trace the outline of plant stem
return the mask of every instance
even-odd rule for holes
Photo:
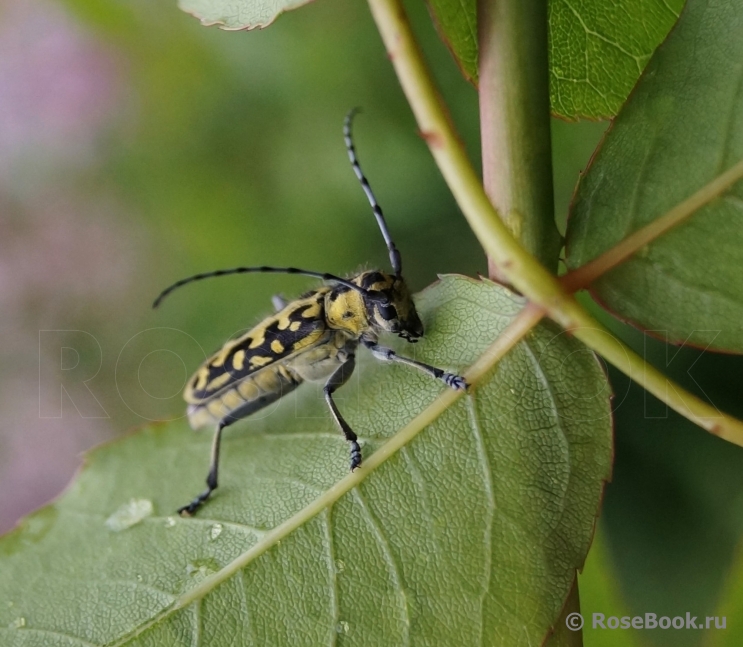
[[[601,276],[626,260],[635,253],[674,227],[682,223],[703,206],[722,194],[743,178],[743,161],[740,161],[685,200],[660,217],[626,237],[622,241],[599,256],[573,271],[566,273],[560,280],[565,290],[573,293],[588,286]]]
[[[596,351],[610,363],[674,410],[707,431],[737,445],[743,446],[743,422],[722,413],[715,407],[705,402],[682,388],[648,363],[586,313],[581,328],[571,330],[574,336]]]
[[[484,189],[512,234],[530,254],[552,271],[556,271],[561,241],[555,224],[551,148],[549,100],[547,7],[544,0],[478,0],[479,95]],[[491,273],[497,272],[497,266],[492,264]],[[503,276],[492,276],[500,281]]]
[[[486,194],[513,236],[534,259],[556,274],[561,241],[555,222],[552,163],[548,58],[547,3],[542,0],[477,0],[479,105],[480,115],[483,185]],[[565,624],[565,614],[580,610],[576,573],[562,613],[546,643],[547,647],[582,647],[582,634],[568,630]],[[489,256],[489,276],[505,283],[508,277],[499,272],[498,264]]]
[[[498,270],[519,290],[550,317],[604,358],[676,411],[712,433],[743,447],[743,423],[720,412],[666,378],[605,329],[584,310],[573,297],[565,292],[556,277],[551,274],[516,241],[488,199],[453,129],[414,38],[400,0],[368,0],[371,10],[400,82],[430,149],[449,187],[478,239]]]
[[[369,5],[402,87],[415,116],[420,130],[436,162],[466,219],[483,247],[497,267],[497,271],[507,278],[512,285],[546,310],[549,315],[566,328],[579,325],[563,310],[554,307],[567,298],[556,278],[542,267],[514,238],[489,200],[454,130],[447,113],[431,79],[421,53],[414,38],[406,15],[400,0],[369,0]]]

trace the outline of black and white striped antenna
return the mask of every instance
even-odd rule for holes
[[[348,156],[355,174],[361,184],[371,206],[375,217],[389,251],[390,260],[393,270],[398,277],[401,276],[401,256],[393,241],[388,229],[381,207],[378,203],[373,193],[368,181],[361,168],[356,153],[352,137],[352,125],[353,119],[360,109],[354,108],[347,115],[345,119],[343,133]]]
[[[257,266],[255,267],[240,267],[213,271],[194,275],[180,280],[163,290],[153,303],[153,308],[157,308],[166,296],[178,288],[190,283],[210,278],[236,274],[251,273],[280,273],[304,275],[338,283],[361,293],[366,296],[377,296],[369,291],[347,280],[331,274],[290,267]]]

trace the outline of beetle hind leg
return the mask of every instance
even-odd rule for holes
[[[207,489],[196,497],[188,504],[178,509],[178,514],[182,516],[193,516],[196,512],[210,496],[213,491],[218,487],[218,475],[219,459],[221,439],[223,429],[228,426],[234,420],[224,419],[218,423],[215,433],[212,445],[210,467],[209,472],[206,479]]]

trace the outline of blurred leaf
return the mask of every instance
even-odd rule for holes
[[[304,508],[347,472],[348,448],[329,420],[318,388],[306,385],[301,403],[289,394],[275,409],[255,415],[225,438],[221,488],[195,519],[168,516],[201,487],[208,460],[209,434],[193,437],[181,423],[147,429],[95,451],[78,479],[59,501],[33,515],[0,542],[0,619],[0,635],[5,645],[68,645],[83,642],[120,645],[227,644],[401,644],[407,640],[440,645],[494,644],[511,646],[540,644],[559,613],[588,547],[603,487],[610,473],[611,431],[607,381],[594,356],[566,333],[544,324],[509,353],[483,382],[349,493],[225,581],[182,609],[173,606],[183,594],[266,538],[266,532]],[[422,293],[418,301],[428,334],[413,350],[423,360],[459,370],[474,361],[518,312],[524,301],[490,282],[450,276]],[[404,367],[385,367],[366,359],[359,367],[360,378],[339,392],[340,405],[362,437],[367,455],[437,397],[439,384]]]
[[[610,559],[601,525],[598,526],[583,570],[578,579],[580,587],[582,604],[580,610],[585,622],[583,632],[588,637],[591,647],[639,647],[640,643],[636,631],[609,631],[599,628],[593,629],[593,613],[602,613],[606,619],[611,616],[622,617],[631,615],[623,601],[617,584],[616,570]]]
[[[718,624],[711,620],[707,628],[707,617],[699,618],[697,624],[704,624],[706,636],[705,647],[737,647],[743,643],[743,627],[739,621],[743,614],[743,545],[738,545],[736,558],[729,570],[727,583],[715,615],[710,617],[716,618]],[[721,626],[725,617],[725,630],[716,628]]]
[[[204,26],[211,26],[216,25],[225,30],[246,30],[266,27],[276,20],[280,14],[307,4],[311,0],[179,0],[179,8],[199,19]]]
[[[466,79],[477,86],[478,74],[478,49],[476,1],[466,2],[462,0],[428,0],[429,9],[440,36],[450,50]]]
[[[743,10],[738,2],[724,2],[712,5],[704,0],[690,0],[681,21],[664,45],[655,54],[638,86],[612,127],[578,188],[567,231],[567,264],[573,270],[602,253],[639,228],[657,218],[743,158]],[[610,311],[676,343],[683,342],[719,350],[743,352],[743,207],[743,187],[739,187],[701,209],[698,213],[595,282],[593,293]]]
[[[743,516],[743,450],[702,431],[616,371],[610,369],[610,378],[615,390],[616,456],[612,483],[607,489],[601,520],[614,569],[612,574],[619,579],[628,615],[641,615],[650,612],[669,617],[684,616],[687,611],[699,616],[715,615],[716,603],[730,567],[736,544],[740,541]],[[693,368],[692,375],[708,387],[702,375],[707,370],[718,372],[720,382],[731,382],[731,367],[742,362],[740,357],[706,353]],[[651,633],[639,632],[641,641],[651,636],[654,647],[699,647],[703,631],[658,631]],[[701,355],[698,351],[682,351],[666,370],[674,378],[696,360],[682,355]],[[713,387],[708,392],[717,406],[723,408],[726,403],[720,390]],[[615,607],[601,608],[586,596],[586,611],[620,611]],[[732,413],[740,413],[740,395],[738,386],[737,404]],[[663,344],[649,340],[663,350]],[[590,554],[585,569],[590,568]]]
[[[685,0],[621,0],[617,2],[605,2],[601,0],[549,0],[549,37],[550,41],[551,101],[553,114],[569,119],[587,118],[594,119],[612,118],[619,111],[657,46],[662,42],[677,19]]]

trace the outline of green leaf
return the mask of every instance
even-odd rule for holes
[[[435,25],[441,38],[450,50],[464,77],[477,86],[478,74],[478,47],[476,1],[428,0],[429,9]]]
[[[643,632],[635,631],[608,631],[599,627],[594,629],[592,621],[594,613],[600,613],[606,618],[613,616],[620,617],[633,616],[621,596],[616,568],[611,560],[606,542],[606,533],[599,524],[582,572],[578,578],[581,595],[581,614],[585,622],[584,633],[590,640],[589,644],[604,647],[641,647],[639,635]]]
[[[663,40],[676,21],[685,0],[622,0],[614,3],[601,0],[550,0],[548,6],[549,18],[551,107],[553,114],[571,120],[582,118],[605,119],[615,116],[625,101],[655,49]],[[427,0],[432,16],[442,39],[449,48],[466,79],[476,84],[478,76],[477,1],[473,0]]]
[[[199,19],[204,26],[211,26],[216,25],[225,30],[247,30],[266,27],[276,20],[281,13],[294,9],[309,3],[312,0],[178,0],[179,8]]]
[[[608,383],[594,356],[569,335],[548,324],[535,329],[475,387],[346,495],[330,488],[347,473],[348,447],[329,420],[319,388],[308,385],[282,399],[277,406],[231,428],[224,442],[220,489],[195,518],[181,519],[172,513],[202,488],[209,454],[209,434],[192,435],[182,422],[149,428],[92,452],[85,468],[63,498],[26,519],[21,527],[0,541],[0,601],[0,642],[11,647],[113,645],[238,645],[405,644],[526,646],[540,644],[557,617],[588,547],[611,460],[611,428]],[[491,282],[448,276],[419,295],[418,301],[427,332],[425,341],[406,349],[424,360],[458,371],[475,360],[522,308],[523,300]],[[339,391],[339,405],[362,438],[366,457],[436,398],[442,387],[406,367],[382,366],[360,353],[359,378]],[[314,518],[302,518],[303,510],[324,492],[333,503]],[[269,531],[296,514],[304,521],[278,542]]]
[[[707,621],[707,616],[698,618],[697,625],[704,625],[705,639],[703,643],[704,647],[735,647],[740,645],[743,640],[743,628],[738,620],[743,612],[743,544],[740,544],[737,549],[735,558],[730,566],[727,582],[714,616],[710,616],[711,620]]]
[[[619,111],[656,48],[663,40],[676,21],[685,0],[622,0],[611,2],[600,0],[549,0],[550,75],[550,95],[553,114],[569,119],[585,118],[596,119],[612,118]]]
[[[743,10],[738,2],[709,3],[705,0],[690,0],[683,15],[667,42],[656,52],[634,93],[613,124],[579,187],[568,224],[567,239],[567,264],[572,270],[589,261],[684,200],[743,157]],[[684,342],[720,350],[743,352],[743,206],[741,185],[706,206],[687,220],[599,279],[592,287],[596,298],[617,315],[676,343]]]

